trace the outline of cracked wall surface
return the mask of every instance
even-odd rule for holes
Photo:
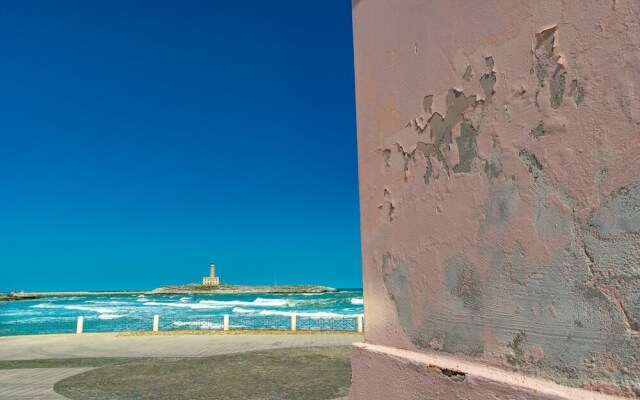
[[[443,3],[408,0],[362,0],[353,2],[363,266],[367,342],[419,352],[451,354],[563,384],[626,397],[640,397],[640,3],[636,0],[536,0],[527,2],[452,0]]]

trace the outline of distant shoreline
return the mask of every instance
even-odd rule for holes
[[[137,295],[149,293],[145,291],[75,291],[73,292],[28,292],[10,293],[6,295],[0,295],[0,302],[7,301],[12,301],[33,300],[51,296],[89,296],[112,295]]]
[[[172,294],[249,294],[256,293],[285,294],[308,293],[328,293],[341,291],[342,290],[326,286],[314,285],[282,285],[260,286],[234,285],[206,286],[200,285],[178,285],[174,286],[165,286],[149,291],[140,290],[126,291],[60,291],[38,292],[22,292],[4,295],[0,295],[0,301],[8,301],[31,300],[51,296],[92,296],[115,295],[149,295]]]
[[[289,293],[321,293],[338,292],[339,290],[335,288],[315,285],[285,285],[263,286],[227,285],[214,286],[194,285],[186,285],[182,286],[166,286],[153,290],[147,294],[172,294],[197,293],[220,294],[226,293],[235,294],[262,293],[280,293],[284,294]]]
[[[128,295],[126,294],[135,295],[145,294],[149,291],[68,291],[55,292],[28,292],[29,295],[42,297],[49,296],[87,296],[112,295]]]

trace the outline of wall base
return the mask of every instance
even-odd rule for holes
[[[420,400],[425,399],[448,400],[494,400],[498,399],[521,400],[609,400],[621,398],[580,389],[566,387],[553,382],[445,356],[421,353],[365,343],[355,343],[352,348],[352,382],[349,399],[354,400]]]

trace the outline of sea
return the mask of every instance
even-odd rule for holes
[[[356,330],[357,316],[364,314],[362,289],[346,289],[336,292],[328,293],[274,294],[225,294],[135,295],[129,294],[73,296],[48,296],[37,299],[8,302],[0,302],[0,336],[32,334],[71,333],[76,331],[78,317],[82,316],[84,332],[99,332],[151,330],[154,316],[158,314],[160,330],[183,330],[222,329],[224,315],[229,315],[230,329],[291,329],[291,316],[295,314],[299,330]]]

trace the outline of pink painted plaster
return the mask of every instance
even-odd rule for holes
[[[355,361],[352,365],[354,382],[350,390],[350,398],[375,399],[448,399],[454,392],[456,400],[493,400],[497,399],[526,400],[613,400],[617,397],[583,389],[571,388],[516,372],[511,372],[447,355],[425,354],[388,347],[363,343],[356,343],[351,351]],[[407,385],[406,381],[414,381],[416,385]]]
[[[353,8],[364,287],[365,291],[366,342],[427,354],[440,352],[578,387],[626,396],[640,396],[640,3],[633,0],[534,0],[526,2],[499,0],[454,0],[435,2],[412,0],[354,0]]]

